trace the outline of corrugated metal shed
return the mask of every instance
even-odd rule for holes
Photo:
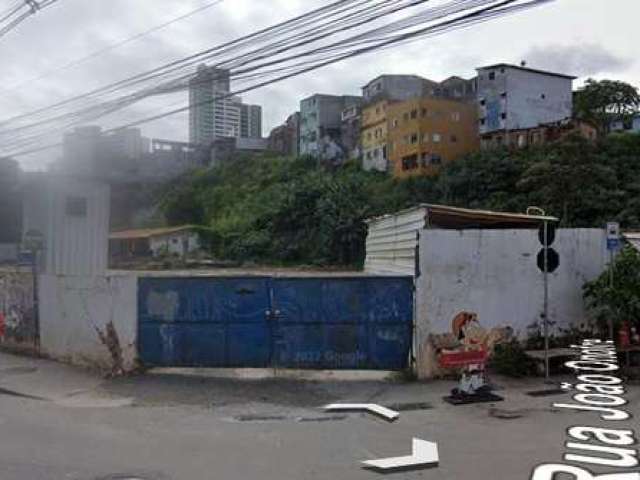
[[[371,273],[388,273],[416,275],[418,238],[421,230],[427,228],[458,229],[499,229],[536,228],[544,222],[558,222],[557,218],[549,216],[520,214],[469,209],[433,204],[421,204],[415,207],[392,214],[377,217],[367,220],[368,230],[366,245],[365,271]]]
[[[44,239],[44,250],[40,255],[42,272],[57,275],[96,275],[105,273],[108,263],[108,244],[110,209],[110,190],[108,185],[97,181],[42,174],[28,174],[24,180],[23,193],[23,234],[34,230],[40,232]]]
[[[416,251],[419,233],[426,225],[426,207],[419,206],[411,209],[405,210],[396,214],[383,216],[368,220],[368,233],[366,241],[366,248],[365,271],[372,273],[392,273],[410,275],[414,275],[416,267]]]

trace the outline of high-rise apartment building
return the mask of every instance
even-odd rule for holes
[[[241,126],[241,98],[230,95],[230,74],[229,70],[200,65],[197,74],[190,82],[189,86],[190,142],[196,144],[209,144],[217,137],[239,137]]]
[[[245,138],[262,138],[262,107],[258,105],[251,105],[242,103],[240,104],[241,112],[240,137]]]

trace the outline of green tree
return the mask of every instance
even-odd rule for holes
[[[611,121],[617,121],[628,122],[640,108],[640,95],[636,87],[620,81],[607,80],[597,81],[593,79],[588,79],[583,87],[576,92],[575,99],[575,115],[579,118],[589,121],[595,124],[601,134],[609,133]]]
[[[610,321],[616,330],[623,321],[635,322],[640,316],[640,254],[632,246],[626,246],[617,256],[613,264],[599,278],[584,285],[584,297],[590,314],[602,331],[606,331]]]
[[[611,211],[618,211],[624,195],[618,188],[616,169],[609,164],[608,158],[596,155],[592,146],[582,138],[575,136],[565,142],[546,149],[539,150],[532,158],[532,164],[522,173],[517,185],[519,190],[526,193],[530,203],[541,207],[549,213],[554,214],[561,218],[561,225],[578,227],[601,226],[609,219]]]

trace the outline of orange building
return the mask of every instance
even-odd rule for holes
[[[396,178],[419,174],[434,174],[443,163],[452,161],[465,154],[478,150],[480,146],[478,131],[477,109],[475,105],[452,100],[424,97],[387,105],[387,151],[389,159],[389,169]]]
[[[360,144],[362,149],[363,169],[368,170],[387,171],[388,165],[387,142],[387,109],[391,102],[385,99],[382,99],[364,107],[362,110],[362,120]]]

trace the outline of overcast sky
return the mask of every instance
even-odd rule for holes
[[[4,90],[42,73],[178,16],[211,0],[60,0],[56,4],[37,14],[0,40],[0,118],[6,118],[157,66],[284,20],[327,3],[319,0],[227,0],[195,16],[73,68],[32,83],[16,91]],[[640,16],[640,0],[558,0],[550,4],[474,27],[357,58],[243,95],[244,101],[263,105],[265,135],[298,107],[299,100],[314,93],[359,94],[362,85],[381,73],[417,74],[439,81],[451,75],[473,76],[475,67],[498,62],[518,63],[525,59],[530,67],[553,70],[579,76],[576,87],[587,77],[620,79],[639,86],[640,80],[637,21]],[[142,126],[143,135],[179,140],[188,138],[187,115],[181,114]],[[159,113],[166,104],[174,107],[187,101],[186,93],[151,101],[137,107],[139,113]],[[40,168],[60,154],[53,151],[19,159],[26,169]],[[0,11],[10,4],[10,0],[0,0]]]

